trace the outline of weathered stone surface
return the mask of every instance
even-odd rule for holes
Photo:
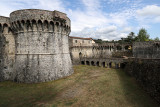
[[[158,60],[148,59],[134,59],[130,60],[128,64],[126,66],[125,71],[131,75],[132,76],[136,78],[136,79],[140,84],[142,88],[160,103],[160,60],[156,59]]]
[[[25,10],[19,10],[11,13],[10,15],[10,19],[8,18],[9,21],[5,22],[8,23],[9,29],[12,31],[5,33],[1,33],[1,35],[5,35],[4,34],[8,35],[1,39],[3,42],[0,43],[1,47],[5,44],[8,39],[6,39],[12,35],[13,35],[12,39],[10,39],[9,43],[9,47],[12,43],[12,47],[7,48],[7,47],[4,48],[10,50],[6,52],[6,53],[1,50],[1,59],[4,60],[2,63],[3,68],[6,60],[7,62],[8,61],[8,57],[10,54],[12,49],[16,51],[12,51],[13,59],[13,63],[12,70],[10,70],[10,75],[7,79],[6,76],[7,76],[6,71],[0,71],[0,75],[5,77],[1,78],[1,80],[9,80],[9,78],[17,82],[34,83],[39,82],[43,82],[53,80],[64,77],[65,76],[71,75],[73,72],[69,49],[68,37],[71,30],[70,29],[70,19],[65,15],[67,14],[56,11],[52,11],[33,9],[29,9]],[[3,17],[2,18],[2,22],[4,22],[5,21]],[[4,56],[8,54],[7,58]],[[9,67],[9,64],[5,64],[8,65]]]
[[[11,80],[13,78],[12,74],[13,70],[13,66],[15,59],[15,43],[14,36],[11,30],[9,20],[11,20],[7,17],[5,17],[1,16],[0,19],[0,81],[7,80]]]
[[[147,42],[135,42],[133,45],[133,56],[137,58],[150,58],[155,59],[160,58],[160,42],[156,41],[158,42],[154,41],[151,41]]]
[[[122,58],[124,56],[129,56],[127,57],[131,56],[132,58],[132,54],[131,50],[126,49],[125,47],[127,46],[131,46],[132,45],[128,43],[126,44],[122,44],[109,42],[107,43],[101,43],[103,44],[93,42],[93,39],[91,38],[86,38],[74,37],[70,37],[70,52],[72,61],[74,65],[80,64],[83,58],[84,59],[99,59],[97,60],[112,58]],[[121,47],[121,50],[118,49],[118,46]]]

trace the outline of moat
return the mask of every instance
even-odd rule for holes
[[[54,81],[43,83],[33,84],[29,84],[9,82],[1,82],[0,85],[0,106],[24,106],[28,107],[28,106],[32,107],[39,106],[47,106],[57,107],[62,106],[60,107],[67,106],[75,107],[100,106],[104,106],[111,107],[115,106],[128,107],[158,107],[158,104],[143,90],[141,88],[138,84],[135,79],[129,76],[121,69],[115,69],[99,67],[82,65],[78,65],[80,66],[74,66],[74,74],[66,78],[64,78]]]

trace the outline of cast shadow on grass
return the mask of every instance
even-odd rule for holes
[[[123,94],[124,92],[127,101],[137,107],[159,107],[160,105],[154,100],[139,86],[137,81],[135,80],[136,79],[126,74],[123,69],[119,69],[121,70],[117,70],[116,73],[117,73],[119,77],[120,83],[123,89]]]
[[[43,106],[45,103],[46,102],[54,100],[55,97],[57,92],[56,88],[52,86],[51,82],[34,84],[32,84],[16,83],[9,81],[4,82],[0,83],[0,107],[26,107]]]

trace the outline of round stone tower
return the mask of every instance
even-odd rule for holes
[[[69,51],[68,37],[71,30],[70,29],[70,19],[65,15],[67,14],[56,11],[52,11],[33,9],[27,9],[25,10],[21,10],[15,11],[10,14],[10,21],[13,32],[14,30],[15,36],[15,43],[16,47],[15,52],[15,67],[14,65],[15,71],[15,77],[14,81],[20,82],[31,83],[43,82],[53,80],[64,77],[65,76],[71,75],[73,73],[71,60],[70,56]]]
[[[13,73],[13,67],[15,59],[15,42],[14,37],[12,31],[10,27],[10,25],[9,20],[11,20],[7,17],[0,16],[0,81],[8,80],[12,80],[13,78],[12,71]]]

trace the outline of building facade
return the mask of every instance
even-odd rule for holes
[[[99,44],[101,43],[95,43],[93,39],[91,38],[74,37],[70,36],[69,38],[71,59],[72,59],[73,64],[80,64],[82,59],[86,58],[93,59],[103,59],[115,57],[130,56],[132,55],[127,55],[131,53],[132,52],[128,51],[128,48],[125,48],[131,46],[131,44],[122,44],[111,42],[105,43]]]

